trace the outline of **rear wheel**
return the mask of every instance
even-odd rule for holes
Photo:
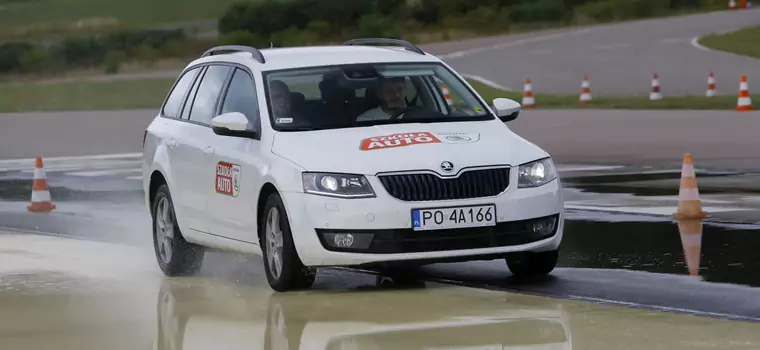
[[[153,239],[155,252],[159,266],[163,273],[168,276],[175,276],[192,275],[198,272],[201,268],[205,253],[203,247],[187,242],[183,237],[178,226],[170,193],[166,185],[162,185],[158,190],[153,200],[152,217],[153,215]]]
[[[509,269],[517,277],[529,277],[546,275],[552,272],[556,266],[558,259],[558,250],[551,250],[553,251],[537,252],[539,253],[529,252],[522,252],[512,253],[505,259]]]
[[[295,289],[303,289],[311,287],[316,277],[316,269],[304,266],[297,253],[294,244],[287,214],[281,198],[276,192],[269,196],[263,212],[263,216],[260,220],[261,244],[265,270],[270,287],[276,291],[283,292]]]

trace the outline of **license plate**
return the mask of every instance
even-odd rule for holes
[[[412,210],[412,223],[414,231],[464,228],[494,226],[496,225],[496,210],[494,205],[485,205],[481,206],[462,207],[442,208],[416,209]]]

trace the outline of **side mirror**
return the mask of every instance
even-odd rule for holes
[[[517,118],[522,108],[521,104],[513,100],[504,98],[497,98],[493,100],[493,107],[498,117],[502,122],[506,122],[514,120]]]
[[[212,129],[215,134],[226,136],[251,138],[255,139],[259,139],[259,133],[248,129],[248,118],[243,114],[239,112],[231,112],[229,113],[222,114],[212,119],[211,122]]]

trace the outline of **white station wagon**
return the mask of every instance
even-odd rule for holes
[[[209,50],[183,70],[145,134],[143,173],[146,203],[152,212],[155,251],[160,268],[168,276],[192,274],[199,271],[206,249],[262,255],[269,284],[274,291],[308,288],[314,282],[317,267],[340,266],[370,269],[389,268],[398,271],[429,263],[503,259],[516,276],[547,274],[554,270],[563,233],[563,201],[560,181],[549,154],[512,132],[505,123],[518,117],[522,105],[509,99],[497,98],[489,105],[458,73],[440,59],[405,41],[392,39],[356,39],[336,46],[257,49],[245,46],[220,46]]]

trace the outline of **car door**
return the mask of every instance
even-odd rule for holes
[[[213,184],[213,177],[208,170],[210,167],[212,150],[210,143],[214,135],[209,122],[215,115],[219,96],[232,67],[224,65],[209,65],[204,67],[189,94],[181,115],[182,124],[181,131],[176,140],[176,166],[174,170],[178,178],[182,178],[180,191],[183,199],[183,206],[191,229],[206,233],[210,232],[208,216],[206,192]]]
[[[191,229],[204,232],[208,232],[207,212],[205,208],[205,201],[199,203],[187,189],[192,187],[192,181],[188,174],[188,162],[194,157],[198,157],[200,149],[194,150],[191,146],[193,134],[198,132],[199,126],[187,122],[187,118],[201,76],[206,67],[195,67],[186,71],[178,81],[167,99],[162,112],[164,127],[160,129],[164,132],[161,136],[167,151],[169,167],[167,174],[173,201],[178,222]]]
[[[208,204],[211,232],[216,235],[254,244],[258,244],[256,225],[256,206],[258,190],[261,186],[261,159],[262,155],[260,141],[249,138],[216,135],[213,139],[213,146],[215,150],[213,157],[216,170],[216,188],[208,193]],[[249,128],[261,132],[261,126],[256,89],[253,77],[246,69],[235,68],[229,84],[220,104],[219,113],[241,112],[249,119]]]

